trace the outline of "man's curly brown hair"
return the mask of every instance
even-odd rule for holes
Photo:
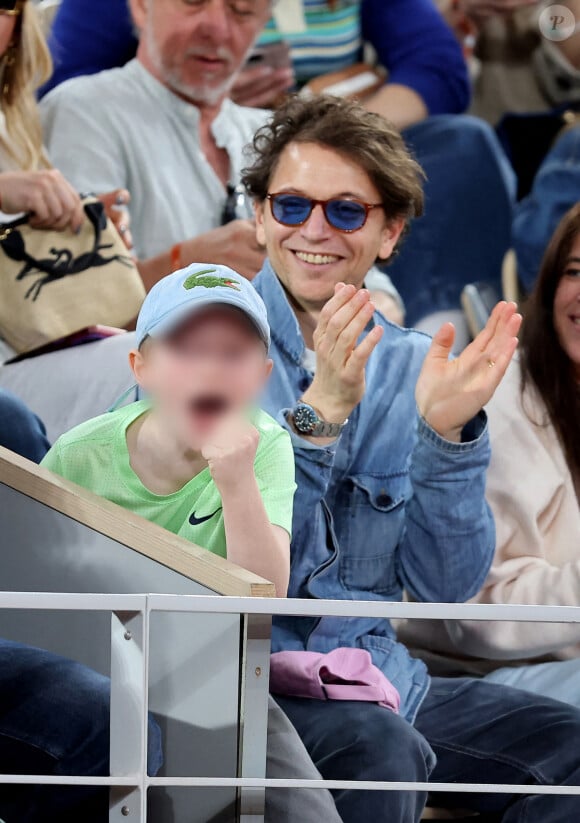
[[[411,155],[398,130],[382,116],[369,112],[357,103],[330,96],[305,97],[294,94],[279,108],[268,123],[258,130],[247,152],[250,165],[242,171],[242,181],[250,196],[257,201],[264,201],[281,155],[290,143],[315,143],[333,150],[364,169],[378,191],[388,219],[410,219],[423,214],[424,198],[422,183],[424,179],[423,170]]]

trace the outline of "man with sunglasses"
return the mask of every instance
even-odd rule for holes
[[[423,210],[422,174],[397,132],[381,118],[349,103],[330,98],[296,99],[284,105],[254,138],[254,164],[244,172],[244,182],[255,202],[259,240],[266,245],[269,259],[254,283],[267,306],[272,333],[273,372],[264,405],[290,433],[295,453],[297,489],[293,527],[290,597],[401,601],[405,589],[416,601],[465,601],[477,592],[489,569],[494,549],[494,526],[484,495],[489,446],[484,406],[497,388],[516,348],[520,319],[514,304],[498,304],[484,332],[454,361],[449,360],[454,333],[449,323],[431,340],[422,334],[394,326],[376,312],[365,287],[365,274],[375,259],[389,260],[409,220]],[[400,693],[399,714],[376,703],[309,699],[299,696],[321,690],[293,690],[284,679],[276,678],[277,699],[298,730],[316,765],[326,779],[580,785],[580,757],[576,741],[580,718],[576,709],[513,689],[466,678],[430,679],[424,664],[407,653],[387,619],[284,618],[275,622],[274,651],[327,653],[341,647],[365,650]],[[580,815],[580,798],[500,794],[462,795],[437,795],[437,805],[493,813],[505,823],[523,820],[568,823]],[[336,804],[344,823],[420,821],[426,798],[425,792],[336,791]]]

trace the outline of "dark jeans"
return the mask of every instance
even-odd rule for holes
[[[0,639],[0,774],[28,774],[105,776],[109,774],[109,720],[110,682],[107,678],[79,664],[44,651]],[[108,820],[108,789],[18,786],[2,786],[0,790],[0,818],[9,823],[101,823]],[[162,763],[161,736],[158,726],[151,720],[149,726],[149,771],[154,775]]]
[[[43,423],[28,408],[24,403],[7,391],[0,389],[0,445],[37,463],[41,461],[50,447]]]
[[[405,130],[404,137],[426,172],[424,216],[412,222],[409,235],[404,241],[399,254],[385,269],[398,289],[406,305],[407,325],[412,326],[427,315],[440,310],[459,308],[461,291],[468,282],[488,281],[500,289],[501,264],[506,251],[510,248],[513,207],[516,187],[514,174],[494,131],[489,124],[470,116],[442,115],[429,118]]]
[[[515,689],[468,678],[435,678],[413,726],[388,710],[371,703],[339,702],[286,698],[276,698],[301,736],[316,765],[325,778],[394,781],[414,781],[535,784],[540,785],[580,785],[580,712],[571,706]],[[439,808],[462,808],[474,811],[495,813],[505,823],[571,823],[580,819],[580,797],[561,797],[534,795],[436,794],[432,798]],[[426,797],[422,793],[340,791],[334,794],[338,810],[345,823],[409,823],[420,820]]]

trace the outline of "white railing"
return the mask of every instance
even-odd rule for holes
[[[260,619],[272,616],[340,617],[346,618],[369,617],[391,619],[428,619],[557,623],[580,623],[580,607],[455,604],[433,604],[225,597],[221,596],[18,593],[0,593],[0,610],[12,610],[110,612],[111,618],[111,777],[101,777],[26,775],[0,775],[0,784],[27,784],[105,786],[111,787],[110,823],[147,823],[147,789],[157,787],[234,787],[247,791],[271,788],[393,790],[440,792],[580,795],[580,787],[489,784],[430,783],[268,779],[255,777],[148,777],[147,772],[148,665],[150,615],[155,612],[242,615],[260,626]],[[246,649],[245,678],[253,677],[262,691],[267,689],[268,675],[263,656],[253,657],[251,642]],[[257,718],[256,710],[263,711],[263,699],[254,701],[251,683],[244,696],[246,720]],[[249,814],[240,819],[258,821],[262,817]],[[268,642],[264,631],[259,631],[260,643]],[[264,716],[257,723],[267,722]]]

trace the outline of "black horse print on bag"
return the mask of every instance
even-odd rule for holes
[[[101,236],[107,225],[107,220],[102,203],[97,201],[84,204],[85,214],[94,231],[93,248],[76,256],[68,247],[51,247],[49,251],[50,257],[35,259],[26,250],[24,238],[19,228],[27,223],[27,218],[14,222],[0,231],[0,245],[6,256],[13,260],[24,264],[16,277],[17,282],[38,275],[25,294],[25,299],[37,300],[45,286],[69,276],[82,273],[92,268],[104,267],[116,261],[132,269],[133,263],[130,255],[116,254],[107,256],[102,254],[113,247],[113,243],[101,243]]]

